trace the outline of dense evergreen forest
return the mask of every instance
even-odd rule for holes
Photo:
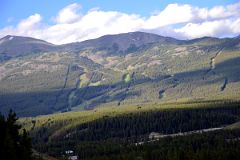
[[[223,130],[200,134],[195,134],[181,137],[163,138],[158,141],[148,142],[148,137],[151,132],[157,132],[161,134],[168,134],[217,127],[222,127],[231,124],[240,120],[240,108],[238,103],[233,105],[208,108],[171,109],[155,111],[149,111],[125,114],[113,117],[106,116],[100,119],[80,125],[67,131],[64,135],[60,135],[56,137],[49,138],[48,132],[47,128],[42,128],[33,134],[34,138],[33,144],[36,149],[41,152],[47,153],[54,156],[61,157],[66,150],[73,150],[79,157],[79,159],[134,159],[149,159],[153,160],[157,159],[172,160],[181,160],[194,159],[198,160],[207,159],[239,159],[240,151],[240,143],[239,139],[240,135],[240,130],[236,129],[231,131],[223,129]],[[137,142],[142,142],[146,141],[141,145],[136,145]]]
[[[31,140],[28,136],[27,132],[23,128],[23,131],[21,135],[20,132],[21,127],[17,122],[17,118],[16,114],[12,111],[11,110],[6,118],[2,115],[0,113],[0,159],[5,160],[31,160],[33,159],[32,154]]]
[[[66,154],[66,151],[73,151],[72,155],[76,155],[79,159],[92,160],[175,160],[236,160],[240,159],[240,127],[228,129],[223,127],[236,122],[240,121],[240,110],[239,103],[235,103],[228,106],[210,107],[188,108],[176,109],[152,110],[141,112],[130,113],[119,115],[112,117],[108,116],[85,123],[81,124],[76,127],[70,129],[64,134],[53,137],[49,135],[49,128],[43,127],[34,132],[30,130],[30,135],[33,139],[32,143],[25,129],[22,129],[21,125],[17,122],[18,118],[14,112],[10,111],[7,117],[0,115],[0,139],[0,155],[1,159],[16,160],[40,160],[44,159],[41,155],[37,156],[32,154],[32,145],[38,152],[53,156],[60,160],[69,158],[71,156]],[[157,132],[160,134],[168,134],[191,131],[209,128],[222,127],[224,128],[216,131],[201,133],[190,134],[184,136],[168,137],[156,139],[149,139],[150,132]]]
[[[128,146],[127,143],[117,143],[112,141],[92,142],[87,142],[77,145],[77,149],[80,159],[103,160],[162,160],[236,160],[240,159],[240,130],[236,131],[226,131],[214,132],[203,134],[199,134],[188,136],[183,137],[167,138],[157,141],[136,146],[133,144]]]

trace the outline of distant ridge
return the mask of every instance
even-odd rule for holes
[[[138,32],[120,33],[122,34],[105,35],[95,39],[91,39],[80,42],[75,42],[66,44],[58,45],[53,44],[43,40],[29,37],[16,36],[12,35],[8,35],[0,39],[0,61],[2,56],[10,58],[21,56],[38,53],[44,52],[57,51],[63,51],[78,52],[82,50],[89,49],[93,48],[99,50],[104,50],[111,53],[125,54],[131,52],[136,51],[141,48],[146,47],[146,45],[157,43],[173,45],[186,44],[202,43],[206,43],[210,42],[218,43],[222,41],[227,38],[220,39],[222,38],[210,37],[204,37],[188,40],[180,40],[170,37],[166,37],[156,34],[137,31]],[[236,39],[240,39],[240,35],[234,38]]]
[[[128,32],[130,33],[126,33],[111,35],[105,35],[95,39],[85,40],[87,41],[78,42],[62,45],[65,49],[73,51],[79,51],[79,49],[94,48],[98,49],[99,50],[106,50],[119,53],[125,53],[130,52],[134,50],[136,50],[140,47],[147,44],[159,43],[166,44],[179,44],[184,42],[184,41],[169,37],[164,37],[156,34],[141,32]]]
[[[0,39],[0,56],[2,53],[2,55],[10,57],[14,57],[32,54],[42,52],[48,52],[55,49],[55,45],[48,42],[42,40],[29,37],[24,37],[18,36],[8,35]]]

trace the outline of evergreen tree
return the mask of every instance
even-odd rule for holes
[[[28,136],[26,130],[24,129],[22,134],[19,133],[21,128],[21,127],[17,122],[18,119],[15,113],[11,110],[10,111],[6,119],[0,112],[0,158],[6,160],[30,160],[32,159],[31,154],[32,156],[31,145],[31,140]]]

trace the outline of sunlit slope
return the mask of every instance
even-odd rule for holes
[[[49,134],[50,138],[61,135],[62,136],[66,134],[70,130],[82,124],[88,123],[105,117],[116,117],[128,114],[136,114],[145,112],[160,111],[164,112],[165,111],[171,110],[192,109],[202,109],[230,107],[235,107],[239,106],[239,102],[235,101],[207,101],[203,102],[199,101],[200,102],[184,102],[172,103],[152,104],[138,105],[134,106],[134,105],[129,106],[125,105],[121,107],[115,107],[111,106],[107,107],[103,107],[96,109],[88,111],[58,113],[50,115],[41,116],[25,118],[22,118],[18,121],[23,125],[23,127],[32,133],[37,132],[45,128],[49,131],[46,132]]]
[[[20,116],[31,116],[73,110],[92,109],[101,106],[111,106],[138,105],[148,103],[158,103],[201,100],[238,100],[240,93],[240,40],[237,38],[221,39],[208,37],[187,41],[183,41],[161,36],[139,32],[116,35],[105,36],[98,39],[90,40],[84,42],[55,46],[55,50],[47,52],[40,52],[3,61],[0,65],[0,110],[5,113],[12,107]]]

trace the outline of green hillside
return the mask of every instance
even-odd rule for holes
[[[86,111],[59,113],[49,115],[25,118],[20,118],[20,122],[24,127],[28,131],[35,132],[44,128],[47,128],[48,136],[49,138],[65,134],[72,129],[76,128],[78,126],[86,123],[90,123],[94,121],[97,121],[103,118],[120,117],[126,115],[132,115],[150,112],[160,112],[173,111],[192,110],[196,110],[219,109],[229,108],[229,110],[235,109],[239,110],[239,102],[235,101],[201,101],[197,102],[180,102],[176,103],[150,104],[131,106],[125,105],[127,106],[117,107],[111,106],[98,108],[93,110]],[[238,116],[238,112],[234,112]]]
[[[231,155],[225,153],[232,153],[234,157],[238,155],[234,148],[239,145],[239,141],[235,141],[240,135],[239,129],[230,127],[240,121],[240,113],[239,102],[229,101],[207,101],[205,102],[171,103],[167,104],[156,104],[137,106],[109,107],[104,107],[88,111],[60,113],[56,114],[27,118],[22,118],[18,121],[29,132],[33,142],[33,147],[41,153],[47,154],[60,159],[64,155],[66,150],[73,150],[76,155],[81,159],[114,159],[126,156],[127,159],[131,159],[131,157],[141,157],[144,159],[157,159],[146,157],[147,152],[152,155],[159,154],[161,158],[169,155],[161,154],[163,146],[168,152],[173,154],[180,153],[184,154],[191,153],[193,157],[205,155],[206,157],[224,154],[225,159]],[[181,136],[168,137],[157,139],[152,139],[148,137],[153,133],[161,135],[179,134]],[[205,129],[210,129],[209,132],[201,132],[182,135],[181,133]],[[222,153],[222,149],[228,152]],[[174,159],[172,156],[167,159]],[[181,148],[186,148],[183,150],[178,150]],[[208,152],[206,156],[204,150]],[[220,128],[215,131],[214,128]],[[175,156],[179,158],[180,154]],[[223,142],[230,141],[227,143]]]
[[[140,32],[133,32],[124,34],[103,36],[97,39],[57,46],[52,46],[46,42],[25,37],[19,42],[18,37],[5,41],[0,45],[0,49],[8,48],[0,54],[8,56],[14,51],[18,56],[3,60],[0,64],[0,112],[7,113],[10,108],[14,109],[19,116],[33,116],[73,110],[87,110],[103,106],[113,106],[138,105],[152,103],[169,103],[205,100],[239,100],[240,90],[240,55],[239,46],[240,40],[236,38],[221,39],[208,37],[186,41],[182,41],[171,38]],[[29,46],[37,46],[41,43],[41,47],[36,51],[29,50]],[[49,50],[45,50],[41,48],[43,44],[48,46]],[[14,39],[18,40],[15,46],[12,45]],[[28,44],[27,47],[21,43]],[[22,49],[27,52],[21,52]]]

